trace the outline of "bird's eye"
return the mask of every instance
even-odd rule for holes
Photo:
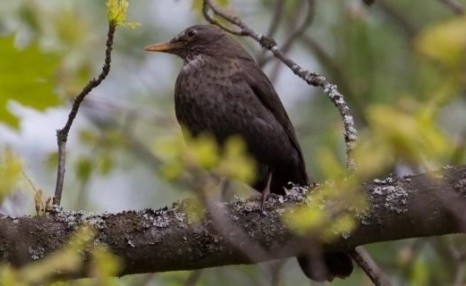
[[[186,33],[186,35],[188,39],[192,39],[196,34],[197,33],[193,30],[188,30]]]

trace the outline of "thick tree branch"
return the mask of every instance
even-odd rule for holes
[[[285,198],[271,195],[264,212],[260,212],[260,203],[257,199],[240,200],[224,205],[220,209],[233,222],[223,226],[222,235],[227,233],[228,237],[221,237],[208,213],[201,221],[191,219],[183,210],[185,204],[177,204],[157,210],[130,211],[114,214],[94,215],[80,211],[74,212],[66,212],[59,209],[46,216],[38,217],[0,217],[0,259],[15,265],[21,265],[41,258],[65,245],[68,238],[80,225],[93,225],[98,233],[94,243],[105,244],[125,262],[120,275],[139,273],[194,269],[234,264],[251,263],[247,256],[227,242],[245,234],[249,235],[249,239],[268,251],[267,259],[275,259],[294,256],[300,251],[299,246],[303,243],[295,238],[281,221],[280,215],[285,209],[295,206],[305,204],[305,191],[300,189],[291,191]],[[369,212],[364,216],[359,217],[360,225],[352,234],[342,236],[336,241],[322,245],[325,250],[351,250],[357,246],[371,243],[415,237],[432,236],[466,232],[464,209],[466,209],[466,166],[445,168],[438,172],[396,179],[375,180],[362,186],[361,190],[366,193],[371,205]],[[79,276],[88,275],[83,272]]]

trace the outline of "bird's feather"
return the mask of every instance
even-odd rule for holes
[[[299,159],[299,168],[298,172],[300,173],[297,177],[299,181],[293,182],[302,185],[309,185],[309,179],[305,168],[305,164],[303,156],[294,128],[282,103],[271,82],[258,66],[253,62],[245,61],[245,68],[248,72],[243,72],[244,78],[248,84],[262,103],[273,115],[286,132],[289,139],[298,153]]]

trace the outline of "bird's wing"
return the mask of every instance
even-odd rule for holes
[[[299,153],[301,168],[304,173],[306,172],[302,153],[294,128],[282,103],[271,82],[258,66],[253,62],[248,61],[246,71],[242,75],[247,83],[262,103],[273,115],[286,132],[293,145]]]

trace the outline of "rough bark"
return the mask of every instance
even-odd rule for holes
[[[113,253],[119,256],[125,264],[120,275],[150,272],[195,269],[235,264],[254,263],[259,261],[294,256],[300,251],[297,240],[280,220],[280,215],[284,209],[305,203],[305,191],[295,190],[285,197],[271,196],[268,201],[266,211],[261,212],[258,199],[238,200],[228,204],[221,204],[218,210],[232,223],[225,223],[218,232],[218,212],[215,219],[207,213],[200,221],[191,220],[184,211],[183,203],[156,210],[126,211],[121,213],[96,215],[79,211],[65,211],[58,209],[45,216],[37,217],[0,217],[0,261],[21,265],[41,258],[65,245],[71,234],[80,226],[85,224],[94,226],[98,233],[94,242],[107,245]],[[465,233],[466,229],[466,166],[447,167],[437,172],[401,178],[387,178],[383,180],[375,180],[362,185],[361,190],[366,193],[371,206],[367,214],[358,218],[360,224],[351,234],[342,236],[336,241],[322,245],[325,250],[348,250],[360,245],[398,239],[459,233]],[[258,256],[251,260],[253,254],[238,250],[244,244],[259,244],[267,255]],[[85,276],[85,271],[79,275]]]

